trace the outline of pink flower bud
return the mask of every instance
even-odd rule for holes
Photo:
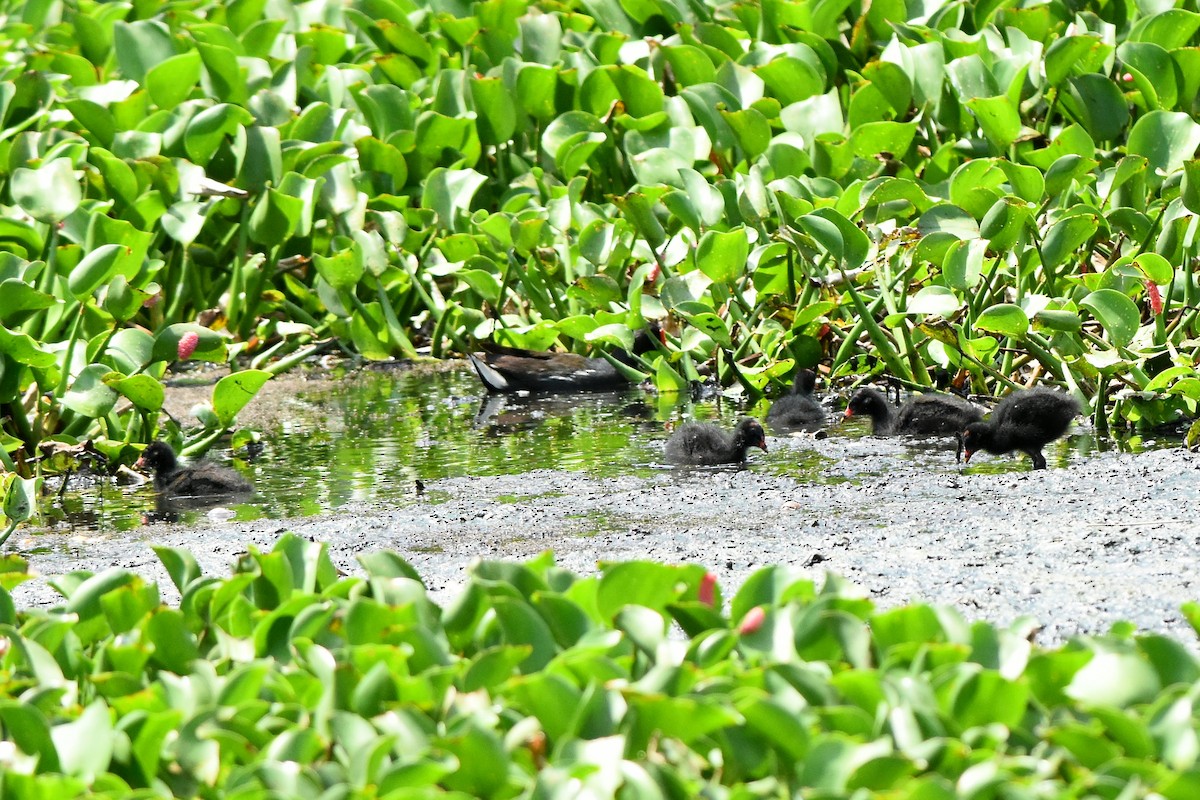
[[[714,592],[717,581],[717,577],[712,572],[706,572],[702,578],[698,590],[698,601],[710,607],[714,606]]]
[[[1156,283],[1151,280],[1145,280],[1145,286],[1152,311],[1155,316],[1160,315],[1163,311],[1163,303],[1160,291]]]
[[[197,348],[199,341],[199,334],[193,331],[188,331],[182,335],[177,346],[177,353],[179,360],[186,360],[190,358]]]
[[[743,618],[739,626],[738,630],[740,634],[751,634],[757,631],[762,625],[765,620],[765,610],[760,606],[756,606],[748,611]]]
[[[1128,83],[1133,81],[1133,77],[1131,73],[1127,72],[1123,73],[1121,77],[1123,81]]]

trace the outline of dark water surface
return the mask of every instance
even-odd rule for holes
[[[197,522],[207,514],[241,520],[315,515],[361,501],[403,504],[417,499],[417,482],[430,483],[446,478],[521,474],[538,468],[583,472],[598,478],[659,473],[667,423],[691,418],[731,425],[746,412],[765,417],[767,402],[748,410],[725,398],[691,404],[633,389],[621,393],[486,399],[473,373],[458,371],[429,374],[409,371],[366,371],[340,383],[328,383],[286,398],[282,423],[262,431],[263,451],[251,462],[235,461],[234,465],[255,482],[257,496],[216,510],[181,511],[179,522]],[[871,437],[865,420],[830,426],[826,440],[768,430],[770,452],[751,451],[751,469],[808,483],[836,482],[914,471],[997,473],[1029,470],[1025,456],[993,457],[980,453],[969,467],[955,465],[953,443],[947,440],[906,441]],[[152,486],[124,487],[104,482],[88,484],[76,480],[56,503],[47,503],[43,528],[108,533],[133,529],[159,517]],[[1050,467],[1062,467],[1107,451],[1138,451],[1177,444],[1172,440],[1112,439],[1095,435],[1085,426],[1045,450]],[[209,457],[225,462],[229,453],[217,447]],[[437,488],[430,486],[424,500],[437,502]]]

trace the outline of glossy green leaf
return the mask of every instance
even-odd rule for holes
[[[164,109],[174,108],[187,98],[200,79],[203,62],[198,51],[189,51],[171,57],[146,70],[145,87],[154,103]]]
[[[749,242],[746,229],[740,228],[726,232],[708,231],[701,237],[696,250],[696,266],[715,283],[729,283],[744,273],[746,261],[749,253]]]
[[[162,407],[165,395],[162,383],[146,374],[125,376],[118,372],[111,372],[104,376],[104,383],[119,393],[139,408],[148,411],[159,411]]]
[[[1120,292],[1113,289],[1099,289],[1089,294],[1080,302],[1080,306],[1089,310],[1104,328],[1113,342],[1120,346],[1126,346],[1131,342],[1138,329],[1140,322],[1140,311],[1132,300]]]
[[[219,380],[213,390],[212,405],[223,427],[229,427],[238,413],[256,394],[271,377],[271,373],[263,370],[251,369],[236,372],[226,376]]]
[[[184,134],[184,144],[190,159],[199,165],[207,165],[224,141],[244,134],[244,127],[253,124],[254,119],[250,113],[241,107],[228,103],[222,103],[201,111],[191,118]]]
[[[1189,115],[1180,112],[1152,111],[1137,119],[1129,132],[1127,146],[1128,152],[1146,157],[1152,168],[1167,173],[1180,169],[1186,160],[1192,157],[1200,143],[1200,126]]]
[[[100,417],[109,413],[117,402],[119,394],[104,381],[111,371],[105,364],[91,364],[86,367],[76,376],[69,389],[62,399],[63,406],[81,415],[92,418]]]
[[[73,213],[79,206],[84,196],[71,160],[67,158],[55,158],[36,169],[18,168],[12,172],[10,187],[12,199],[34,218],[44,223],[57,223]]]
[[[1016,338],[1023,338],[1029,328],[1029,321],[1024,311],[1018,306],[1003,303],[993,305],[983,310],[975,320],[975,326],[977,330],[995,333]]]

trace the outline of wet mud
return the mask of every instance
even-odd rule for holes
[[[969,469],[955,463],[953,444],[835,435],[819,440],[809,436],[768,436],[769,453],[753,452],[748,469],[670,469],[642,463],[625,475],[603,477],[584,471],[541,469],[522,474],[422,479],[423,492],[413,487],[388,500],[353,501],[320,516],[232,521],[218,508],[193,525],[155,523],[124,531],[18,531],[8,544],[44,576],[80,570],[130,569],[158,582],[167,598],[175,593],[150,546],[158,544],[190,549],[208,574],[223,574],[248,545],[267,550],[284,530],[327,543],[335,563],[350,573],[358,569],[355,556],[383,548],[397,551],[418,569],[438,602],[453,597],[473,559],[520,559],[552,549],[561,565],[586,574],[602,561],[635,559],[704,563],[717,574],[727,594],[757,568],[780,563],[818,581],[827,569],[853,580],[883,608],[913,600],[952,605],[969,620],[983,618],[1002,624],[1030,615],[1042,625],[1038,640],[1048,644],[1078,633],[1101,632],[1124,619],[1144,630],[1171,633],[1194,647],[1197,639],[1179,612],[1180,603],[1199,599],[1200,525],[1200,457],[1180,448],[1125,453],[1049,448],[1050,470],[1030,472],[1027,460],[980,457]],[[17,605],[41,605],[58,601],[44,577],[13,590]],[[659,443],[652,441],[646,449],[652,462]],[[791,467],[808,465],[799,478]]]

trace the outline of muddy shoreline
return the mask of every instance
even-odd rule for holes
[[[158,523],[125,533],[47,532],[12,536],[7,549],[25,556],[40,576],[121,567],[157,581],[169,600],[175,593],[150,546],[160,544],[191,549],[207,573],[223,575],[248,544],[267,550],[284,530],[328,544],[335,563],[348,572],[357,572],[356,555],[380,549],[396,550],[420,571],[437,602],[451,600],[475,558],[522,559],[552,548],[561,565],[580,572],[593,571],[597,561],[635,559],[705,563],[718,575],[726,594],[764,564],[786,564],[818,582],[827,569],[851,579],[883,608],[915,600],[956,606],[969,621],[981,618],[1003,624],[1027,614],[1044,626],[1038,640],[1049,644],[1078,633],[1101,632],[1123,619],[1143,630],[1170,633],[1194,648],[1197,638],[1179,612],[1180,603],[1200,599],[1197,568],[1200,564],[1200,457],[1179,448],[1134,454],[1094,453],[1042,472],[970,473],[954,464],[953,453],[934,447],[914,458],[893,440],[770,436],[771,459],[824,458],[823,481],[811,482],[774,474],[761,461],[744,470],[659,470],[615,478],[597,478],[581,472],[541,470],[519,475],[437,479],[398,501],[356,503],[317,517],[225,523],[214,517],[194,527]],[[42,577],[13,590],[17,606],[54,604],[59,597]]]

